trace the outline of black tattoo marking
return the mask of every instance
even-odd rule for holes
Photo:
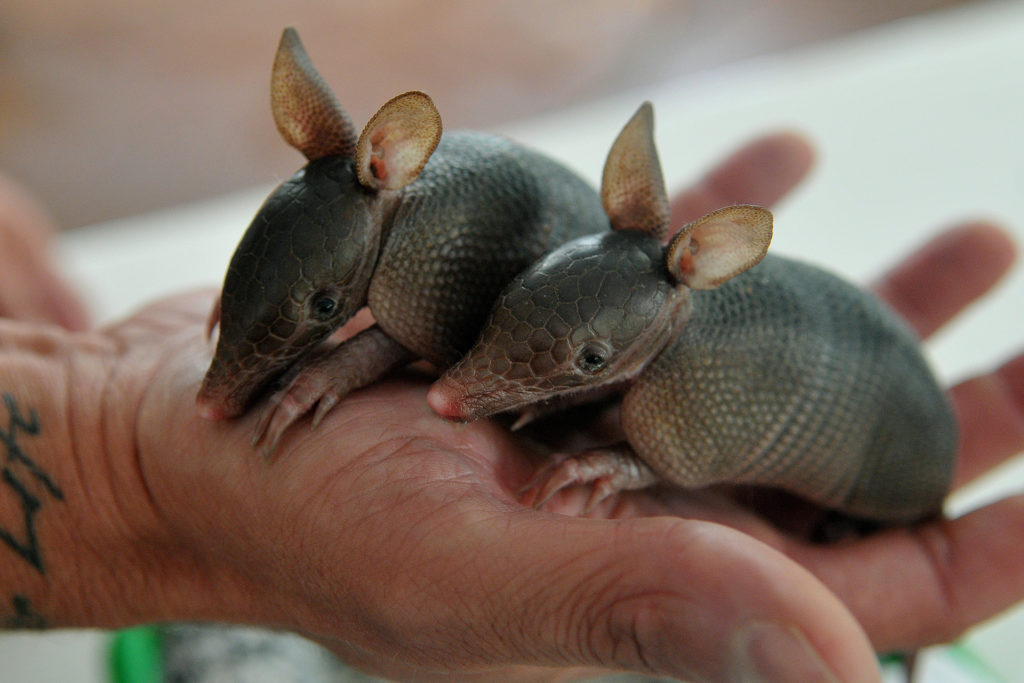
[[[3,620],[2,627],[8,629],[44,629],[48,627],[48,623],[45,618],[34,611],[28,597],[20,594],[17,594],[12,597],[11,603],[15,614]]]
[[[4,392],[2,397],[9,415],[7,430],[0,429],[0,443],[3,447],[3,462],[0,471],[0,480],[18,499],[22,516],[20,537],[7,528],[0,526],[0,541],[12,550],[41,573],[45,573],[44,565],[36,532],[36,516],[43,504],[41,497],[47,495],[58,501],[64,501],[63,493],[46,472],[26,454],[18,440],[20,434],[35,436],[40,433],[40,426],[36,412],[30,408],[27,419],[22,413],[14,397]],[[33,479],[43,488],[38,495],[28,488]]]

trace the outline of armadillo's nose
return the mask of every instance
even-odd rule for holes
[[[462,402],[462,391],[443,377],[432,385],[427,395],[428,405],[438,414],[450,420],[465,421],[468,417]]]
[[[224,407],[211,397],[200,394],[196,398],[197,411],[200,417],[207,420],[214,421],[225,419],[228,415]]]
[[[197,413],[204,419],[215,421],[236,417],[244,411],[244,405],[235,397],[217,388],[216,383],[210,381],[208,377],[204,379],[196,398]]]

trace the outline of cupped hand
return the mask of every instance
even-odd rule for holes
[[[1002,541],[1024,533],[1024,500],[1013,498],[955,520],[942,520],[831,546],[814,546],[783,532],[724,494],[662,490],[621,494],[586,518],[572,517],[584,497],[568,493],[540,512],[520,505],[515,494],[542,460],[544,448],[487,420],[467,425],[452,425],[431,413],[424,400],[430,377],[407,373],[350,395],[315,431],[289,430],[272,460],[262,459],[249,444],[255,416],[213,424],[197,417],[193,400],[211,351],[202,331],[212,293],[165,301],[103,332],[104,430],[75,449],[82,459],[95,449],[141,493],[121,493],[119,506],[154,575],[150,616],[233,621],[283,627],[314,637],[357,667],[395,678],[540,679],[572,677],[603,670],[630,670],[704,680],[876,680],[873,650],[909,649],[944,640],[1024,597],[1024,551]],[[985,290],[1009,263],[1006,236],[991,226],[974,223],[945,234],[886,276],[877,289],[921,331],[927,333]],[[961,480],[965,482],[1024,447],[1024,361],[1018,359],[952,390],[962,427]],[[800,139],[781,135],[748,146],[682,197],[676,205],[679,220],[714,205],[738,202],[769,204],[805,172],[811,155]],[[939,260],[961,285],[954,291],[932,276]]]
[[[454,426],[431,413],[424,400],[429,378],[406,374],[351,395],[315,432],[289,431],[272,460],[264,460],[249,444],[253,419],[213,424],[196,417],[190,400],[208,357],[200,333],[206,297],[151,311],[132,323],[133,348],[146,348],[141,325],[146,320],[164,353],[151,358],[160,365],[142,396],[137,435],[139,469],[156,517],[165,521],[168,536],[210,574],[227,598],[210,601],[201,617],[283,626],[312,636],[358,667],[395,678],[548,679],[600,670],[636,670],[696,680],[743,680],[758,668],[766,680],[814,680],[830,669],[843,680],[872,680],[874,663],[868,642],[845,608],[807,571],[757,539],[721,524],[668,517],[625,519],[634,512],[623,507],[619,519],[582,519],[535,511],[519,504],[514,495],[538,462],[536,454],[493,421]],[[192,330],[170,334],[188,319]],[[156,322],[173,312],[175,321]]]
[[[760,540],[722,524],[667,516],[626,518],[643,510],[623,505],[619,519],[580,519],[521,506],[514,495],[540,461],[538,450],[492,421],[456,426],[431,413],[424,399],[430,378],[410,372],[349,396],[317,430],[290,429],[270,461],[250,446],[255,416],[212,424],[197,416],[193,398],[211,353],[202,329],[213,295],[200,294],[161,303],[102,333],[113,353],[109,366],[103,452],[131,454],[112,469],[137,474],[141,496],[124,495],[119,505],[150,552],[141,556],[160,577],[152,594],[163,618],[211,619],[285,627],[318,639],[357,667],[395,678],[544,679],[575,677],[599,670],[635,670],[697,680],[805,679],[871,680],[877,673],[869,642],[846,608],[807,570]],[[725,165],[748,175],[763,156],[778,161],[745,199],[769,203],[805,172],[810,158],[805,143],[783,135],[749,146]]]

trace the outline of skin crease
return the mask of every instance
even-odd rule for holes
[[[783,532],[724,494],[708,491],[687,494],[663,489],[620,494],[583,519],[573,517],[585,500],[586,491],[564,491],[539,513],[520,504],[514,494],[542,461],[535,442],[512,436],[494,420],[455,426],[432,414],[424,400],[430,377],[409,372],[348,396],[314,433],[290,429],[270,462],[254,454],[249,443],[255,415],[213,424],[196,416],[193,399],[211,352],[202,330],[215,294],[208,292],[163,300],[115,326],[84,333],[10,321],[0,323],[0,378],[48,427],[36,441],[24,440],[66,492],[66,500],[40,510],[37,529],[48,571],[42,577],[0,553],[0,585],[19,586],[50,625],[117,626],[156,620],[213,619],[288,628],[312,636],[358,667],[396,679],[543,680],[574,678],[601,670],[629,669],[703,680],[736,680],[751,667],[741,659],[746,634],[775,679],[813,680],[804,664],[822,660],[842,680],[876,680],[872,650],[910,649],[949,639],[1024,597],[1024,547],[1002,540],[1024,535],[1024,497],[1012,497],[955,520],[942,520],[829,546],[814,546]],[[885,275],[875,288],[925,334],[933,331],[993,285],[1010,265],[1013,250],[1005,233],[990,224],[969,222],[941,235]],[[1024,448],[1024,355],[952,389],[963,435],[958,482],[965,483]],[[787,133],[754,141],[677,198],[673,225],[727,202],[773,203],[806,173],[813,157],[806,141]],[[556,445],[607,437],[581,431],[559,435]],[[935,273],[960,285],[951,292]]]

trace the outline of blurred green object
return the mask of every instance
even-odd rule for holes
[[[155,626],[143,626],[117,632],[113,637],[110,648],[110,665],[111,679],[113,683],[160,683],[164,680],[163,669],[163,644],[159,629]]]
[[[996,682],[1004,680],[987,662],[966,645],[958,643],[945,647],[945,653],[971,680],[980,682],[987,681]]]

